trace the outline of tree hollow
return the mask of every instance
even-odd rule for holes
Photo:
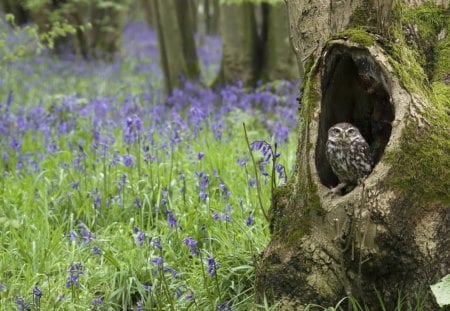
[[[335,187],[339,181],[332,171],[325,155],[326,142],[329,128],[335,124],[342,122],[347,122],[356,126],[369,144],[374,165],[379,161],[389,140],[392,129],[392,122],[395,116],[395,110],[391,100],[390,87],[384,74],[377,62],[366,49],[341,45],[334,45],[324,57],[321,75],[321,90],[322,96],[315,156],[315,163],[320,182],[327,187]]]

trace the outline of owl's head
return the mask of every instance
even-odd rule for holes
[[[332,142],[352,142],[355,140],[359,139],[361,136],[360,132],[359,132],[358,128],[349,123],[343,122],[344,123],[340,123],[333,125],[328,131],[328,140]]]

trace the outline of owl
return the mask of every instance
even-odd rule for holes
[[[369,145],[356,127],[349,123],[337,123],[328,130],[328,139],[326,143],[326,157],[334,173],[338,178],[340,183],[335,189],[339,191],[350,186],[355,186],[372,171],[372,166],[371,155],[369,149]]]

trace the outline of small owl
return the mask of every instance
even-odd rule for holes
[[[355,186],[372,171],[372,166],[371,155],[369,149],[369,145],[356,127],[349,123],[343,123],[339,123],[331,127],[328,131],[328,139],[326,143],[326,156],[334,174],[338,177],[340,183],[336,188],[337,192],[348,186]]]

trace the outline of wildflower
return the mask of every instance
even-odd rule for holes
[[[20,311],[30,310],[30,303],[27,303],[24,298],[20,297],[16,297],[15,300],[15,302],[17,306],[17,310]]]
[[[148,291],[152,291],[152,285],[147,284],[143,284],[143,288]]]
[[[104,301],[103,303],[103,298],[101,297],[97,297],[93,298],[91,302],[92,304],[92,305],[96,306],[100,306],[103,305]]]
[[[129,155],[124,155],[123,158],[123,162],[126,167],[132,167],[133,165],[133,156]]]
[[[244,167],[246,165],[247,161],[247,159],[240,159],[238,158],[236,162],[239,166]]]
[[[159,257],[152,258],[151,261],[153,264],[159,267],[162,267],[163,265],[163,261],[162,257],[159,256]]]
[[[141,207],[141,203],[139,197],[136,197],[134,201],[134,206],[137,208]]]
[[[144,311],[143,304],[141,301],[138,301],[136,304],[136,306],[134,310],[137,311]]]
[[[81,262],[75,263],[71,262],[68,272],[68,275],[66,283],[66,287],[68,287],[68,288],[73,286],[78,287],[79,285],[79,276],[83,274],[84,274],[84,267],[82,263]]]
[[[208,258],[208,265],[207,270],[211,277],[214,277],[216,274],[216,269],[219,265],[215,260],[213,256],[210,255]]]
[[[249,181],[249,186],[254,188],[256,185],[256,179],[255,178],[251,178]]]
[[[95,240],[95,234],[92,233],[83,222],[79,221],[78,226],[80,230],[80,234],[83,238],[84,240],[84,244],[89,244],[94,238]]]
[[[218,310],[221,311],[233,311],[232,307],[231,306],[231,302],[229,301],[225,301],[225,302],[218,305]]]
[[[185,237],[182,242],[188,246],[190,250],[192,255],[197,256],[199,256],[199,251],[197,247],[197,241],[190,237]]]
[[[100,255],[102,254],[101,250],[98,246],[94,245],[92,249],[94,255]]]
[[[250,213],[246,220],[246,225],[248,226],[252,226],[254,221],[252,214],[253,213]]]
[[[175,292],[176,296],[178,300],[181,298],[182,294],[182,290],[178,287],[176,287]]]
[[[39,289],[38,284],[39,283],[36,283],[33,289],[33,296],[34,302],[37,306],[38,305],[40,304],[40,300],[43,295],[43,292]]]
[[[73,181],[75,182],[71,182],[70,185],[73,189],[78,189],[79,183],[79,181]]]
[[[202,159],[204,156],[205,155],[204,152],[200,151],[197,155],[198,160],[202,160]]]
[[[146,234],[144,232],[140,231],[137,235],[136,237],[136,241],[139,247],[142,247],[144,243],[146,238]]]
[[[188,292],[190,293],[185,296],[186,300],[190,301],[195,303],[195,298],[193,293],[191,290]]]
[[[101,204],[101,199],[100,195],[97,195],[94,201],[94,206],[95,208],[99,208]]]
[[[169,214],[168,212],[168,220],[169,226],[171,229],[176,228],[177,228],[177,221],[175,217],[171,211]]]
[[[1,292],[6,289],[6,286],[5,285],[0,283],[0,292]]]
[[[153,239],[152,242],[153,246],[158,249],[161,250],[162,248],[162,246],[160,244],[160,238],[155,238],[157,239]]]

